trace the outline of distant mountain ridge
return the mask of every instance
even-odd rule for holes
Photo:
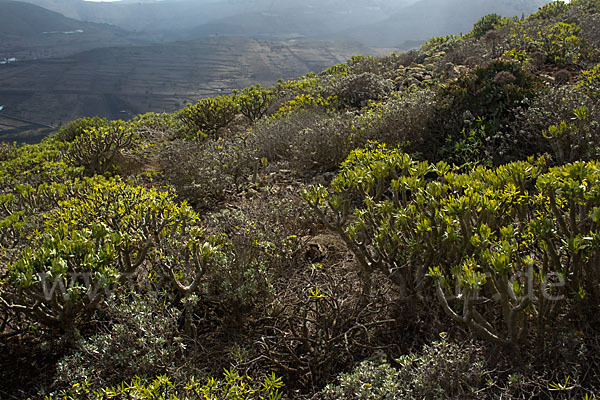
[[[81,20],[112,24],[131,32],[140,32],[158,34],[159,41],[188,40],[214,35],[239,36],[273,40],[284,40],[292,38],[307,38],[325,40],[337,39],[359,41],[368,46],[387,48],[400,47],[405,42],[417,43],[431,37],[469,31],[474,22],[483,15],[497,13],[506,16],[530,14],[549,1],[545,0],[323,0],[308,0],[300,2],[295,0],[174,0],[137,2],[132,0],[108,3],[77,0],[24,0],[62,13],[67,16]]]
[[[15,58],[19,60],[54,57],[60,57],[95,48],[109,46],[129,46],[150,43],[149,39],[137,37],[133,34],[115,26],[81,21],[66,17],[61,14],[29,3],[9,0],[0,0],[0,58]]]
[[[5,0],[0,0],[0,34],[15,36],[32,36],[54,31],[69,31],[77,29],[87,28],[91,24],[62,16],[64,15],[28,3]]]
[[[492,13],[496,13],[506,17],[528,15],[536,11],[539,7],[548,2],[543,0],[421,0],[396,13],[380,23],[361,26],[340,33],[339,36],[348,39],[358,40],[367,45],[394,47],[405,41],[423,41],[432,37],[463,33],[470,31],[477,20],[483,16]]]

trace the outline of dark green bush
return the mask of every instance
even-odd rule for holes
[[[384,361],[364,361],[351,372],[340,375],[338,383],[329,385],[322,390],[323,400],[388,400],[454,398],[470,399],[480,398],[481,394],[480,388],[489,377],[489,373],[485,370],[483,350],[471,343],[458,344],[447,341],[443,333],[442,340],[423,347],[421,354],[408,354],[396,360],[393,367]]]
[[[502,22],[503,17],[497,14],[493,13],[480,18],[474,25],[471,33],[474,37],[478,39],[482,37],[487,33],[492,30],[496,29],[496,26]]]
[[[497,164],[502,162],[502,157],[498,157],[493,141],[488,144],[486,138],[492,138],[502,130],[503,126],[509,125],[512,121],[512,111],[518,107],[526,107],[525,101],[535,98],[541,88],[539,80],[525,72],[519,64],[496,59],[486,66],[477,68],[467,75],[461,77],[440,90],[437,96],[438,103],[436,117],[432,119],[429,127],[434,136],[433,148],[439,151],[431,155],[431,159],[443,159],[459,163],[487,160]],[[475,154],[464,153],[466,145]],[[481,132],[477,135],[470,137],[471,132]]]

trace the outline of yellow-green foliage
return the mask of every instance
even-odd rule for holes
[[[311,95],[313,94],[300,94],[291,100],[290,100],[280,107],[278,111],[272,115],[272,119],[280,118],[291,114],[300,110],[316,107],[329,110],[337,106],[337,96],[332,96],[325,98],[319,94]]]
[[[236,100],[239,105],[241,113],[253,122],[263,117],[266,113],[270,104],[274,97],[272,89],[266,89],[259,85],[248,87],[244,89],[236,96]]]
[[[198,140],[205,138],[209,135],[216,135],[220,129],[225,127],[231,123],[239,111],[239,106],[234,97],[230,96],[219,96],[214,98],[205,98],[200,100],[194,105],[190,105],[179,111],[177,115],[184,125],[183,130],[188,137]]]
[[[600,162],[580,162],[546,170],[544,159],[512,163],[493,169],[479,167],[467,173],[459,173],[443,161],[437,164],[415,161],[409,155],[381,146],[354,151],[342,165],[340,173],[332,183],[332,193],[317,185],[303,194],[307,202],[331,229],[339,233],[356,255],[366,275],[378,270],[386,274],[408,295],[422,293],[434,285],[441,306],[453,320],[466,324],[479,336],[497,343],[517,347],[528,340],[528,332],[535,327],[541,335],[562,309],[574,301],[590,304],[600,298],[598,287],[600,279],[595,263],[600,251]],[[364,204],[350,215],[350,201],[358,195]],[[563,285],[551,285],[553,279]],[[500,317],[487,317],[496,312]]]
[[[276,90],[282,92],[291,92],[298,95],[303,94],[309,94],[314,92],[319,86],[320,79],[314,74],[309,74],[305,76],[294,80],[286,81],[280,80],[277,85]]]
[[[433,37],[428,40],[421,46],[420,50],[425,53],[430,54],[434,52],[444,46],[458,39],[459,37],[455,35],[451,34],[447,36]]]
[[[155,113],[152,112],[138,115],[129,122],[129,124],[138,135],[145,138],[150,136],[154,140],[159,139],[151,136],[156,136],[157,133],[160,136],[172,136],[179,131],[181,122],[174,114],[164,113]]]
[[[89,118],[83,117],[70,122],[66,125],[60,128],[56,136],[57,140],[65,142],[71,142],[76,138],[81,135],[86,131],[91,129],[104,127],[109,126],[109,121],[103,118],[95,117]]]
[[[524,23],[515,22],[510,24],[510,30],[509,37],[513,45],[512,51],[525,51],[531,54],[537,51],[542,52],[546,58],[546,62],[557,63],[576,63],[582,60],[589,59],[591,55],[589,48],[585,40],[581,36],[581,27],[574,23],[559,22],[551,23],[545,23],[547,22],[526,24]]]
[[[0,248],[3,252],[2,259],[6,262],[11,259],[11,253],[19,249],[25,242],[26,237],[39,227],[38,214],[55,206],[56,188],[64,187],[63,183],[81,174],[83,168],[77,168],[67,165],[62,158],[60,148],[64,145],[49,138],[38,145],[6,146],[3,154],[4,158],[0,162]]]
[[[337,64],[330,67],[324,70],[321,74],[324,75],[330,75],[336,77],[342,77],[348,75],[351,69],[349,65],[347,63],[343,64]]]
[[[552,125],[546,130],[542,132],[543,136],[549,140],[557,162],[560,164],[582,160],[597,159],[600,154],[600,144],[595,131],[598,126],[598,121],[590,121],[589,110],[586,106],[582,106],[573,111],[574,118],[568,122],[562,121],[556,125]]]
[[[36,190],[29,188],[26,193],[17,192],[23,197],[28,196],[38,203],[44,200],[54,207],[36,218],[41,219],[40,230],[30,236],[28,245],[8,268],[11,283],[17,290],[16,296],[20,304],[20,309],[42,324],[59,327],[68,332],[73,330],[77,320],[92,312],[104,294],[103,290],[132,273],[155,252],[160,251],[160,260],[155,263],[158,271],[168,276],[170,271],[162,271],[159,267],[167,263],[174,257],[181,260],[190,250],[197,259],[204,260],[205,249],[199,242],[199,235],[193,231],[188,232],[196,223],[198,216],[184,204],[176,204],[174,194],[132,185],[117,179],[106,179],[101,176],[57,184]]]
[[[493,13],[485,16],[481,18],[475,23],[473,28],[470,34],[474,36],[474,37],[478,39],[484,36],[488,32],[492,30],[497,28],[503,19],[500,15]]]
[[[550,20],[555,18],[563,14],[574,6],[563,1],[557,0],[548,3],[540,7],[537,12],[529,16],[528,19],[535,19]]]
[[[594,68],[582,71],[579,77],[579,81],[575,87],[583,89],[590,97],[595,98],[600,98],[600,63],[594,67]]]
[[[0,162],[0,190],[12,190],[16,184],[30,184],[35,186],[41,183],[61,182],[81,173],[81,168],[76,168],[68,165],[61,157],[61,150],[65,145],[50,138],[39,144],[35,145],[7,146],[3,154],[3,158]]]
[[[135,136],[135,133],[131,125],[120,121],[112,121],[109,125],[94,127],[86,129],[69,144],[63,156],[69,164],[78,167],[83,167],[86,174],[90,175],[107,173],[112,171],[115,167],[114,162],[116,157],[121,151],[130,147]]]
[[[193,377],[186,382],[177,382],[166,376],[159,376],[152,380],[147,380],[136,378],[129,382],[125,382],[118,386],[98,389],[93,387],[89,382],[73,384],[71,388],[56,395],[45,397],[45,400],[106,400],[110,399],[167,400],[276,400],[283,399],[281,389],[283,385],[282,380],[273,374],[255,382],[251,377],[241,375],[233,369],[224,371],[222,379],[210,378],[205,384]]]

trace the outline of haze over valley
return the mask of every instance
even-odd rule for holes
[[[32,122],[55,127],[82,116],[99,116],[114,119],[125,119],[137,113],[172,111],[201,97],[219,95],[257,83],[270,86],[279,79],[290,79],[312,72],[318,72],[358,54],[380,55],[417,47],[431,36],[468,31],[481,15],[494,12],[509,16],[529,14],[545,2],[540,0],[473,0],[463,1],[433,0],[348,0],[303,1],[167,0],[98,2],[78,0],[30,0],[23,2],[0,0],[0,97],[1,115],[8,116]],[[0,118],[0,140],[36,141],[40,135],[27,137],[31,132]]]

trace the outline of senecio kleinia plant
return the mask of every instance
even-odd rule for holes
[[[167,376],[163,375],[150,380],[145,380],[138,377],[128,382],[124,382],[120,385],[112,387],[98,389],[94,388],[90,382],[76,383],[71,388],[56,395],[47,396],[44,400],[90,399],[101,400],[117,398],[122,399],[138,399],[142,400],[159,399],[169,399],[173,400],[186,399],[231,400],[280,400],[283,396],[281,390],[283,383],[281,379],[273,374],[266,376],[261,380],[253,382],[251,377],[240,375],[235,369],[225,370],[221,379],[209,378],[206,384],[197,379],[191,378],[186,382],[178,382]]]
[[[70,164],[77,167],[83,167],[84,171],[87,175],[104,174],[111,171],[114,166],[113,162],[121,150],[127,149],[131,145],[135,135],[134,131],[131,126],[121,121],[114,121],[109,124],[96,126],[84,129],[82,133],[74,138],[63,153],[64,159]]]
[[[342,165],[329,190],[319,185],[304,191],[305,200],[331,230],[336,232],[357,256],[367,286],[374,271],[385,273],[410,300],[435,291],[440,305],[453,320],[466,325],[480,337],[516,350],[529,339],[528,333],[535,331],[537,339],[543,342],[545,330],[553,319],[573,303],[595,305],[600,298],[600,273],[596,265],[600,257],[600,162],[579,162],[547,170],[544,159],[516,162],[493,169],[481,167],[462,173],[444,162],[433,164],[414,160],[408,155],[382,145],[373,145],[369,148],[354,151]],[[362,205],[351,209],[358,199]]]
[[[219,129],[226,127],[233,121],[240,109],[234,97],[230,96],[221,96],[213,98],[203,98],[193,105],[189,105],[178,112],[177,116],[181,120],[184,126],[183,130],[188,137],[198,140],[204,139],[210,135],[216,135]]]
[[[113,285],[122,282],[144,264],[155,274],[159,274],[172,282],[186,297],[198,286],[200,278],[218,252],[215,246],[206,241],[198,224],[198,216],[185,203],[177,204],[172,193],[131,185],[119,179],[110,179],[97,176],[68,183],[62,197],[54,198],[58,206],[42,214],[42,228],[31,235],[29,244],[8,268],[9,281],[16,291],[17,303],[11,307],[28,315],[43,325],[60,328],[66,333],[76,332],[76,325],[92,313]]]

